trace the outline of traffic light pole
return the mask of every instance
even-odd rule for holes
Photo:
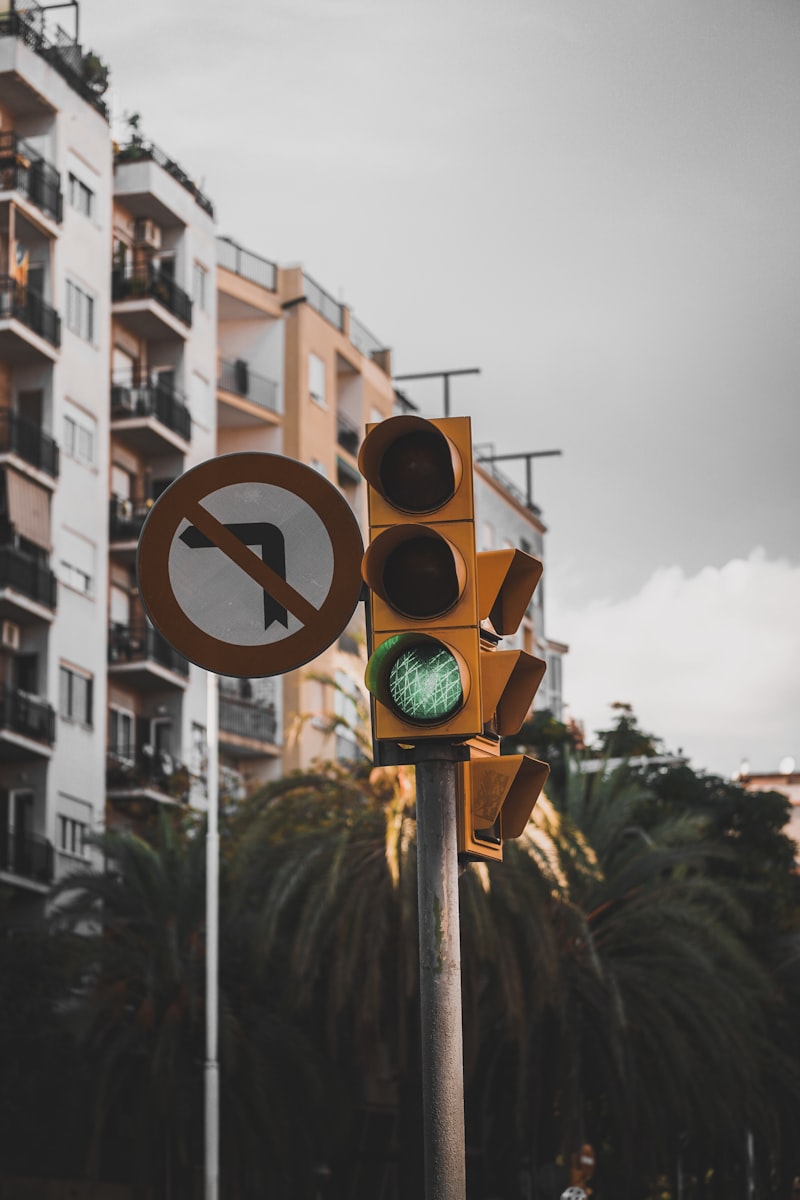
[[[457,846],[456,789],[456,762],[463,757],[463,747],[431,742],[416,746],[417,846],[422,1072],[426,1200],[464,1200],[466,1190],[460,940]]]

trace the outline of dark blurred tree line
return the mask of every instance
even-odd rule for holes
[[[505,845],[502,865],[469,864],[460,881],[469,1200],[552,1200],[565,1187],[569,1156],[588,1140],[598,1153],[593,1195],[601,1200],[719,1200],[754,1195],[787,1199],[800,1165],[800,886],[793,843],[784,834],[789,802],[776,793],[756,795],[669,758],[625,706],[588,751],[578,730],[539,713],[513,741],[553,763],[551,783],[522,839]],[[228,1200],[270,1195],[286,1200],[402,1200],[423,1195],[413,779],[406,772],[365,767],[353,773],[332,768],[286,777],[222,815],[220,935],[221,1195]],[[0,1177],[92,1178],[126,1183],[137,1200],[182,1200],[202,1193],[205,948],[205,842],[202,826],[186,815],[157,820],[139,834],[111,832],[99,839],[106,868],[81,870],[55,889],[47,923],[24,927],[6,915],[0,940]]]

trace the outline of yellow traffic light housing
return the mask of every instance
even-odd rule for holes
[[[469,742],[470,760],[458,765],[458,848],[462,858],[502,861],[502,840],[521,836],[549,774],[549,766],[527,755],[500,755],[500,737],[518,732],[527,716],[546,669],[545,661],[521,650],[497,650],[501,637],[515,632],[523,618],[542,573],[542,563],[521,551],[510,548],[477,555],[479,619],[484,623],[481,651],[482,734]]]
[[[475,547],[471,433],[469,417],[428,420],[413,416],[397,416],[369,427],[359,457],[359,468],[367,480],[370,541],[361,570],[369,591],[369,659],[365,679],[373,699],[373,731],[375,740],[411,744],[427,738],[466,740],[482,731],[477,569]]]

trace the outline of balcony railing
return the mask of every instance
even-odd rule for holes
[[[17,191],[45,214],[60,223],[63,215],[63,202],[59,173],[34,148],[12,131],[0,132],[0,191]]]
[[[108,109],[102,98],[100,89],[92,84],[84,66],[85,60],[80,46],[71,40],[60,44],[53,43],[33,23],[36,18],[37,9],[32,7],[25,12],[5,12],[0,18],[0,37],[14,37],[20,40],[49,63],[68,83],[72,88],[108,120]]]
[[[273,707],[266,708],[250,701],[225,696],[221,694],[219,698],[219,725],[220,731],[275,745],[277,734],[277,717]]]
[[[337,413],[337,441],[340,446],[353,456],[357,455],[362,436],[359,426],[350,418],[342,413]]]
[[[303,272],[303,292],[307,303],[325,319],[336,328],[341,331],[344,326],[344,307],[338,302],[309,276]]]
[[[191,779],[188,767],[165,753],[157,751],[152,747],[141,745],[134,750],[130,747],[109,747],[106,769],[106,786],[109,791],[155,790],[163,793],[179,803],[188,803]]]
[[[385,348],[384,344],[367,329],[351,312],[350,317],[350,340],[354,347],[367,358],[371,358]]]
[[[278,388],[276,382],[252,371],[245,360],[223,360],[220,365],[219,387],[251,401],[268,410],[276,412],[278,403]]]
[[[137,541],[146,518],[154,502],[153,499],[142,500],[124,499],[113,495],[110,500],[109,525],[109,536],[111,542],[124,542]]]
[[[110,664],[153,662],[183,676],[188,677],[188,661],[172,647],[158,631],[148,626],[113,624],[109,630],[108,645],[108,659]]]
[[[61,321],[59,315],[32,289],[20,284],[9,275],[0,275],[0,319],[15,318],[58,349],[61,344]]]
[[[142,267],[130,268],[114,268],[112,272],[112,301],[125,301],[137,299],[154,299],[187,326],[192,326],[192,299],[177,284],[171,277],[151,266],[147,265]]]
[[[218,265],[270,291],[276,291],[276,281],[277,269],[274,263],[247,250],[228,237],[218,236],[216,240]]]
[[[55,742],[55,714],[53,709],[45,700],[22,691],[0,685],[0,728],[12,731],[33,739],[51,744]]]
[[[52,844],[43,837],[31,834],[21,835],[0,826],[0,870],[38,883],[49,884],[54,880],[54,856]]]
[[[57,584],[56,577],[47,565],[10,545],[2,545],[0,549],[0,589],[9,588],[14,590],[52,610],[56,609],[57,593]]]
[[[14,453],[26,462],[54,478],[59,476],[59,449],[55,441],[42,431],[39,426],[16,413],[6,409],[0,409],[0,453]]]
[[[135,135],[128,144],[115,150],[115,163],[126,163],[147,160],[154,161],[176,180],[182,187],[192,195],[200,207],[213,218],[214,214],[213,204],[186,173],[177,162],[171,159],[154,143],[143,139],[140,135]]]
[[[188,442],[191,438],[191,421],[189,410],[174,391],[165,385],[159,383],[138,385],[111,383],[111,420],[153,416],[162,424]]]

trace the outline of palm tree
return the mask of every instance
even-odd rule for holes
[[[122,1163],[139,1196],[170,1199],[190,1194],[202,1163],[205,964],[205,841],[200,826],[182,826],[162,816],[152,843],[132,833],[107,833],[95,839],[108,864],[102,869],[84,868],[61,881],[54,891],[56,925],[82,931],[83,963],[71,1014],[81,1047],[92,1067],[91,1134],[87,1171],[90,1177],[113,1177],[114,1164]],[[244,954],[236,927],[227,920],[223,901],[220,931],[220,969],[221,1169],[228,1196],[246,1196],[273,1184],[286,1195],[301,1194],[297,1173],[308,1173],[302,1135],[313,1092],[307,1054],[296,1032],[279,1020],[267,988],[254,988],[240,967]]]

